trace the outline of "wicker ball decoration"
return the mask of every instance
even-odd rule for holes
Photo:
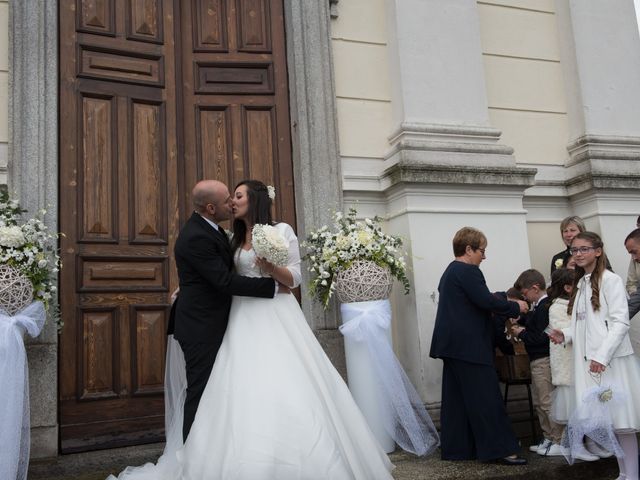
[[[388,298],[391,291],[393,281],[390,270],[386,267],[382,267],[371,261],[355,261],[349,268],[338,273],[336,279],[336,294],[340,302],[345,303],[379,300]]]
[[[31,303],[33,299],[33,287],[29,279],[16,269],[8,265],[0,265],[0,311],[12,316],[23,309]]]

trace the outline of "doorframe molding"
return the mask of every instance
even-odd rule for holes
[[[330,29],[330,2],[314,0],[284,0],[287,59],[289,82],[292,149],[298,234],[302,241],[308,232],[332,221],[332,210],[342,209],[342,179],[337,130],[336,107]],[[307,270],[303,269],[302,294],[304,315],[314,330],[336,329],[338,325],[335,306],[326,312],[318,302],[310,300],[307,286],[309,278]]]
[[[42,209],[48,210],[44,221],[50,232],[58,232],[58,0],[47,1],[35,0],[9,0],[8,8],[9,12],[8,139],[8,190],[32,216]],[[29,373],[31,397],[39,400],[31,403],[31,456],[35,458],[56,456],[58,452],[57,393],[58,364],[57,351],[58,338],[56,324],[49,318],[41,335],[36,339],[27,341],[27,352],[31,369]]]

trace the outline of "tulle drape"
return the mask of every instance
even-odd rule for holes
[[[341,305],[343,324],[340,328],[341,333],[350,340],[366,343],[371,363],[379,385],[377,393],[381,407],[380,412],[385,429],[402,449],[420,456],[426,455],[434,451],[439,446],[439,435],[421,399],[394,353],[388,340],[387,333],[391,323],[391,309],[389,300],[348,303]]]
[[[38,337],[43,327],[46,319],[46,315],[43,303],[38,301],[31,304],[11,317],[0,312],[0,388],[3,392],[0,404],[0,478],[22,480],[27,478],[30,447],[30,410],[29,403],[28,370],[24,338],[25,333],[32,337]]]
[[[179,343],[170,335],[167,342],[165,377],[165,429],[166,443],[163,453],[156,464],[150,463],[135,467],[128,467],[119,474],[117,480],[174,480],[180,478],[180,472],[181,468],[176,453],[183,445],[182,432],[184,408],[187,382],[184,355]],[[115,476],[111,476],[106,480],[115,480]]]
[[[571,465],[574,461],[575,454],[584,450],[584,437],[589,437],[605,450],[612,452],[618,457],[623,457],[623,451],[616,437],[610,409],[622,406],[628,397],[623,390],[614,386],[608,385],[606,386],[595,386],[587,390],[584,394],[581,402],[571,415],[567,424],[561,443],[564,448],[564,456]]]

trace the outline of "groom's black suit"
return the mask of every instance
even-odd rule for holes
[[[180,344],[185,355],[187,379],[187,393],[184,409],[183,437],[186,440],[195,416],[199,402],[207,382],[227,327],[232,295],[269,298],[274,296],[275,283],[272,279],[243,277],[232,273],[233,261],[232,252],[226,235],[223,231],[219,232],[195,211],[180,232],[175,245],[175,256],[179,279],[180,291],[175,306],[175,324],[173,330],[174,336]]]

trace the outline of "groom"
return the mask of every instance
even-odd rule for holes
[[[232,273],[233,257],[227,235],[218,223],[231,217],[231,199],[228,188],[224,183],[214,180],[203,180],[196,184],[192,193],[192,199],[195,210],[180,232],[175,245],[175,257],[179,279],[179,296],[174,305],[173,333],[184,353],[186,364],[187,392],[184,408],[183,440],[186,440],[227,327],[232,295],[271,298],[277,293],[277,285],[272,278],[247,278]],[[170,319],[169,334],[173,330]]]

